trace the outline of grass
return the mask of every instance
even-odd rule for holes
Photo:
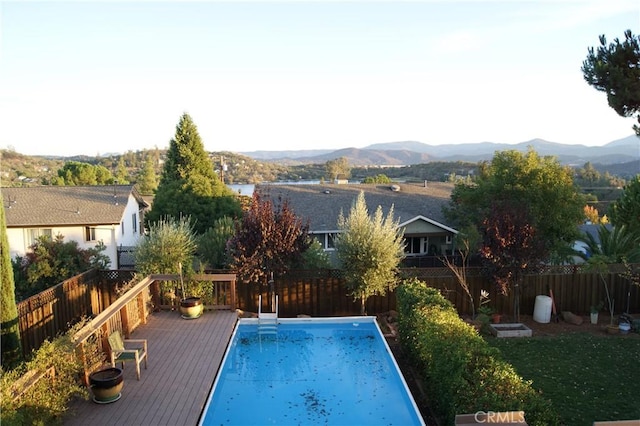
[[[522,377],[533,382],[533,387],[541,391],[546,398],[550,400],[566,425],[589,426],[595,421],[640,419],[640,335],[617,336],[597,335],[586,333],[562,334],[564,335],[501,339],[487,337],[489,344],[500,349],[506,360],[510,362]]]

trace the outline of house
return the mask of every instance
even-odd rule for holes
[[[93,248],[101,241],[106,247],[104,254],[109,257],[112,270],[120,268],[119,249],[136,245],[138,240],[143,233],[142,224],[144,212],[149,205],[145,202],[132,185],[111,185],[107,186],[54,186],[8,187],[1,189],[3,198],[6,220],[7,234],[11,257],[24,256],[38,236],[47,235],[53,237],[61,233],[65,241],[76,241],[81,249]]]
[[[588,238],[589,234],[594,240],[599,247],[601,243],[600,240],[600,235],[599,230],[603,225],[599,224],[595,224],[588,222],[578,226],[579,232],[584,238]],[[588,249],[587,245],[583,240],[574,241],[573,250],[580,252],[589,257],[592,256]],[[574,263],[583,263],[585,260],[578,256],[574,256],[573,259]],[[613,227],[609,222],[603,226],[608,230],[612,232]]]
[[[441,208],[449,202],[453,183],[430,182],[429,184],[403,183],[377,185],[361,184],[262,184],[256,185],[255,189],[262,198],[270,198],[275,204],[279,200],[286,201],[296,215],[309,223],[309,232],[333,258],[335,236],[339,232],[337,223],[341,211],[345,217],[349,214],[352,205],[360,191],[364,191],[365,198],[370,214],[374,213],[378,206],[382,207],[383,215],[387,215],[392,204],[394,209],[394,219],[398,221],[404,235],[405,245],[406,265],[422,265],[420,259],[451,253],[453,249],[453,238],[457,231],[447,225]]]

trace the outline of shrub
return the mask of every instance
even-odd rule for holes
[[[559,418],[541,394],[532,388],[531,383],[522,379],[508,363],[503,360],[499,351],[489,346],[472,327],[460,319],[453,305],[435,289],[416,279],[408,279],[398,289],[399,333],[403,349],[407,352],[422,376],[435,413],[447,424],[452,424],[456,414],[484,411],[524,411],[528,425],[550,425],[559,424]]]
[[[33,353],[32,359],[14,370],[1,372],[0,382],[1,402],[1,425],[44,425],[61,424],[63,415],[67,410],[68,404],[73,395],[88,398],[88,392],[79,379],[82,368],[76,358],[71,337],[80,327],[76,326],[69,331],[51,341],[45,341],[41,347]],[[27,374],[35,374],[44,372],[51,367],[55,368],[55,378],[46,376],[38,381],[14,401],[17,389],[15,385]]]

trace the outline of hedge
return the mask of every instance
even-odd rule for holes
[[[523,380],[509,363],[505,362],[498,349],[489,346],[473,327],[462,320],[451,303],[437,291],[416,278],[404,281],[397,289],[398,323],[401,345],[422,377],[434,413],[446,424],[453,424],[456,414],[474,413],[480,411],[524,411],[528,425],[559,425],[560,421],[550,402],[531,386],[531,382]]]

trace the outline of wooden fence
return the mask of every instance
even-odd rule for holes
[[[121,284],[132,279],[134,275],[131,271],[100,271],[96,269],[92,269],[86,272],[73,277],[57,285],[17,303],[18,318],[23,355],[28,356],[32,350],[39,348],[45,340],[49,340],[66,331],[83,317],[91,317],[97,315],[117,299],[116,288]]]
[[[359,315],[360,303],[348,294],[339,270],[320,271],[297,271],[274,279],[273,289],[268,283],[237,283],[228,276],[209,285],[205,275],[193,277],[204,283],[201,294],[208,309],[239,309],[257,313],[259,296],[263,296],[264,310],[270,310],[271,295],[275,292],[279,295],[279,310],[282,317],[293,317],[301,314],[321,316]],[[40,347],[43,341],[64,332],[81,317],[95,317],[118,299],[119,287],[133,278],[133,271],[100,271],[92,270],[75,277],[19,303],[18,312],[23,351],[25,355]],[[606,298],[602,278],[609,284],[615,304],[615,315],[623,312],[640,313],[640,289],[621,276],[620,266],[614,266],[604,275],[586,271],[578,266],[551,268],[539,274],[528,275],[523,278],[520,307],[522,314],[533,314],[536,295],[549,295],[549,289],[553,290],[558,311],[564,310],[585,316],[591,307]],[[456,307],[461,314],[471,314],[471,301],[447,268],[408,268],[401,271],[403,278],[415,277],[440,290]],[[499,295],[495,287],[477,268],[470,268],[466,277],[477,308],[481,290],[489,290],[490,298],[489,306],[497,312],[509,315],[513,312],[513,294],[506,296]],[[387,296],[370,298],[367,303],[367,313],[372,315],[396,309],[395,293],[391,292]],[[169,300],[168,293],[159,288],[154,291],[154,308],[175,308],[175,301]],[[166,289],[177,286],[178,276],[167,276],[162,287]],[[632,265],[637,272],[640,265]]]
[[[520,314],[533,315],[536,295],[549,295],[549,290],[553,291],[558,312],[569,311],[581,315],[587,315],[591,307],[606,299],[603,280],[608,283],[612,298],[615,302],[615,315],[624,312],[640,313],[640,288],[621,276],[622,268],[613,266],[608,272],[601,275],[576,266],[549,268],[544,272],[524,276],[521,290]],[[279,312],[282,317],[292,317],[302,314],[316,316],[359,315],[361,303],[349,296],[339,270],[322,273],[297,271],[281,277],[275,277],[273,287],[266,283],[237,283],[238,309],[257,313],[259,296],[262,295],[263,310],[271,310],[270,301],[274,291],[279,297]],[[471,314],[472,308],[470,299],[447,268],[421,268],[417,269],[404,269],[400,272],[403,278],[417,278],[438,289],[454,304],[460,314]],[[489,305],[494,311],[504,314],[513,314],[514,292],[506,296],[501,295],[479,268],[469,268],[466,278],[477,309],[481,290],[489,291]],[[395,292],[390,292],[385,296],[371,297],[366,304],[367,313],[372,315],[396,309]],[[640,265],[634,265],[637,271]]]

